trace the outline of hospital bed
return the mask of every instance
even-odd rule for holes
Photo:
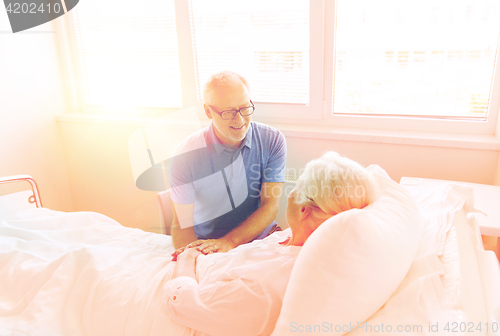
[[[418,248],[409,261],[403,254],[384,255],[369,249],[374,246],[381,249],[399,244],[389,241],[365,240],[344,235],[342,239],[328,237],[329,232],[335,232],[339,227],[323,225],[311,236],[302,249],[293,270],[273,335],[319,334],[338,335],[500,335],[500,269],[495,253],[484,250],[476,219],[472,189],[454,184],[444,184],[432,190],[415,194],[415,201],[423,218],[421,233],[417,239]],[[174,251],[170,237],[125,227],[103,215],[91,212],[64,213],[43,208],[37,184],[29,175],[0,178],[0,184],[29,183],[30,190],[0,196],[0,335],[202,335],[196,331],[177,324],[166,317],[162,291],[173,270],[168,256]],[[342,245],[346,247],[330,258],[314,258],[323,249]],[[374,253],[378,256],[367,263],[363,253]],[[405,262],[408,266],[402,272],[400,267]],[[388,232],[397,238],[400,232]],[[346,253],[341,259],[339,253]]]

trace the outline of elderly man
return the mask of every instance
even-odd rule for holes
[[[286,148],[285,138],[279,130],[251,120],[255,108],[250,96],[248,82],[241,76],[232,72],[222,72],[213,75],[205,85],[203,94],[205,114],[211,121],[209,126],[195,133],[178,146],[176,155],[171,164],[171,192],[174,209],[174,218],[171,231],[174,245],[178,250],[174,257],[186,246],[195,247],[203,253],[225,252],[241,244],[265,237],[276,228],[275,219],[285,178]]]

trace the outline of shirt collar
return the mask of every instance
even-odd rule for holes
[[[251,149],[252,140],[253,128],[253,124],[251,121],[247,131],[246,135],[243,141],[243,146],[245,146]]]
[[[214,149],[217,155],[220,155],[226,148],[221,143],[215,134],[213,122],[211,122],[208,128],[208,134],[209,146]],[[252,122],[251,122],[248,129],[244,139],[241,147],[245,146],[251,149],[253,131]]]

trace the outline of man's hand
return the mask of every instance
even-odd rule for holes
[[[221,252],[226,252],[236,247],[233,242],[226,238],[223,237],[218,239],[209,239],[205,240],[201,239],[193,242],[184,247],[179,248],[172,253],[172,261],[177,261],[179,255],[185,251],[185,249],[195,249],[201,253],[206,254]]]
[[[209,254],[219,252],[226,252],[236,247],[234,243],[230,240],[226,238],[222,237],[223,238],[216,239],[198,240],[191,243],[185,247],[191,248],[195,248],[199,251],[204,254]]]

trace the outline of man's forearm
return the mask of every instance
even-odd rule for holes
[[[247,220],[227,234],[224,238],[228,239],[232,242],[235,247],[245,243],[249,242],[259,235],[267,226],[269,226],[276,217],[278,210],[278,204],[266,203],[268,204],[261,205]]]
[[[194,203],[186,205],[182,204],[178,204],[173,202],[173,219],[171,229],[171,233],[173,244],[176,249],[183,247],[192,242],[198,239],[197,238],[193,225]],[[183,229],[180,224],[181,220],[185,228]]]
[[[178,222],[172,224],[171,231],[172,240],[175,248],[177,249],[183,247],[192,242],[198,239],[194,231],[193,227],[188,228],[184,229],[181,229],[178,223]]]

